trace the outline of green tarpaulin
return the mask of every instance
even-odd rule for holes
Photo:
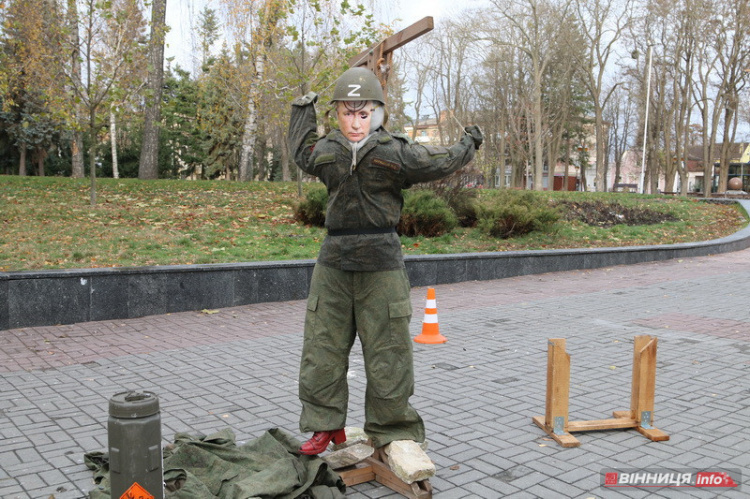
[[[174,444],[164,449],[163,463],[166,497],[173,499],[231,499],[270,498],[291,499],[296,498],[331,499],[344,498],[345,486],[339,475],[332,471],[321,458],[297,454],[299,442],[283,430],[271,429],[258,438],[240,446],[236,445],[234,433],[229,428],[210,435],[197,437],[182,433],[176,434]],[[94,472],[95,488],[89,492],[90,499],[110,499],[108,456],[100,451],[85,454],[85,464]]]

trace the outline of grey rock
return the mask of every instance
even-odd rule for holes
[[[435,475],[436,471],[436,467],[419,444],[413,441],[408,440],[392,441],[386,448],[389,467],[399,479],[408,484],[427,479]]]
[[[372,447],[362,443],[359,443],[334,451],[321,458],[333,469],[338,469],[353,465],[360,462],[369,457],[374,453],[374,449]]]

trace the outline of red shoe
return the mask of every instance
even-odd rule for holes
[[[340,430],[314,432],[312,438],[303,444],[300,448],[299,453],[307,455],[317,455],[325,451],[332,440],[336,444],[340,444],[346,441],[346,435],[344,429],[338,429]]]

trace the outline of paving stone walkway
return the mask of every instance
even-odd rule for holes
[[[412,400],[426,421],[431,455],[439,474],[431,480],[436,498],[473,498],[748,497],[750,481],[750,249],[734,253],[643,264],[436,286],[440,332],[449,339],[444,345],[414,345],[417,388]],[[151,390],[159,395],[165,445],[178,432],[211,433],[230,426],[240,440],[252,439],[277,426],[305,439],[298,429],[297,375],[305,302],[295,301],[122,320],[0,331],[0,498],[83,498],[94,485],[91,472],[83,465],[83,453],[107,448],[108,398],[127,389]],[[653,334],[659,339],[654,425],[671,436],[668,442],[651,442],[633,430],[577,433],[581,447],[563,449],[531,422],[532,417],[544,414],[547,338],[566,338],[571,361],[570,420],[609,419],[613,410],[629,409],[633,336]],[[681,487],[603,488],[604,469],[636,470],[743,470],[740,489]],[[364,374],[361,354],[355,344],[351,365],[350,425],[363,425]],[[399,497],[383,486],[369,483],[348,488],[348,498]],[[426,290],[414,288],[412,335],[420,334]]]

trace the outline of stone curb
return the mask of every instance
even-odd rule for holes
[[[230,307],[257,303],[298,300],[306,298],[315,260],[295,260],[291,261],[218,264],[54,270],[0,273],[0,330],[95,321],[124,319],[186,311]],[[520,251],[439,255],[406,255],[405,262],[411,285],[415,287],[479,280],[491,280],[524,275],[624,265],[737,251],[750,247],[750,225],[734,234],[717,240],[666,245],[604,248]],[[750,214],[750,200],[737,200],[744,210]]]

